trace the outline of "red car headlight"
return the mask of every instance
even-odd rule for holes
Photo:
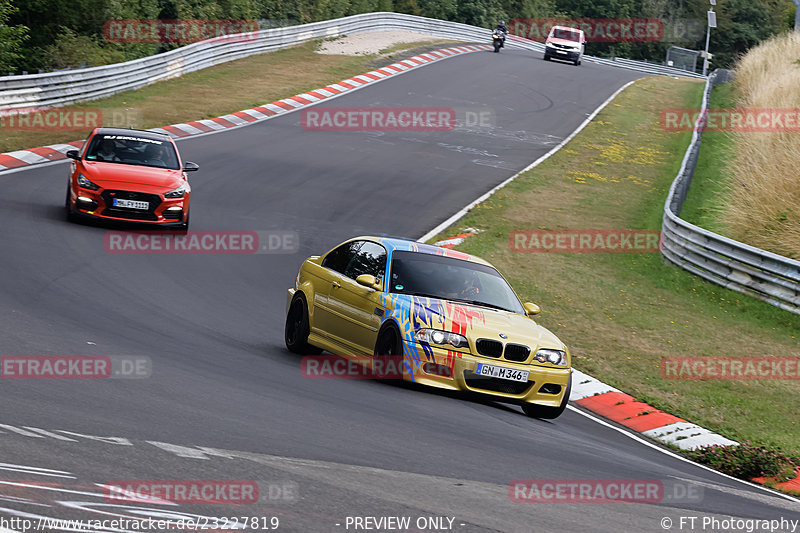
[[[79,174],[77,181],[78,185],[83,188],[94,191],[99,190],[100,187],[81,174]]]
[[[184,197],[187,191],[187,186],[188,185],[184,184],[179,187],[175,189],[164,194],[164,198],[180,198]]]

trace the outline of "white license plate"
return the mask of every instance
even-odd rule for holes
[[[557,53],[562,54],[567,54],[567,52],[562,50],[557,50]]]
[[[476,370],[476,374],[484,376],[497,378],[521,382],[527,382],[528,380],[529,372],[510,368],[479,363]]]
[[[132,209],[147,210],[149,209],[149,202],[131,200],[123,199],[119,199],[115,198],[113,201],[113,205],[116,207],[128,208]]]

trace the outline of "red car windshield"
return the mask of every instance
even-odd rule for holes
[[[155,167],[177,170],[181,168],[179,164],[177,155],[174,146],[168,141],[136,136],[136,134],[127,135],[97,134],[92,140],[85,157],[87,161],[105,162]]]
[[[564,29],[554,28],[551,33],[551,37],[559,39],[570,40],[570,41],[579,42],[580,40],[580,36],[579,32]]]

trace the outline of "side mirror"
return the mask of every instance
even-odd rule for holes
[[[66,157],[71,159],[78,160],[79,158],[79,151],[77,150],[68,150],[65,154]]]
[[[524,304],[523,305],[524,309],[527,315],[530,316],[538,315],[541,311],[540,307],[534,303],[528,302]]]
[[[199,170],[199,165],[193,162],[188,161],[184,163],[183,170],[184,172],[195,171]]]
[[[374,290],[380,290],[380,285],[379,285],[375,276],[368,274],[363,274],[356,277],[356,282],[360,285],[367,287]]]

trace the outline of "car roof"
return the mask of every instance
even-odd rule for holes
[[[167,140],[171,140],[170,136],[165,134],[146,130],[104,127],[96,128],[95,134],[126,136],[137,136],[142,138],[162,141]]]
[[[374,236],[358,236],[345,242],[360,240],[368,240],[382,244],[390,254],[397,250],[446,256],[481,264],[489,266],[493,266],[488,262],[481,258],[463,252],[429,244],[419,242],[409,238]]]

